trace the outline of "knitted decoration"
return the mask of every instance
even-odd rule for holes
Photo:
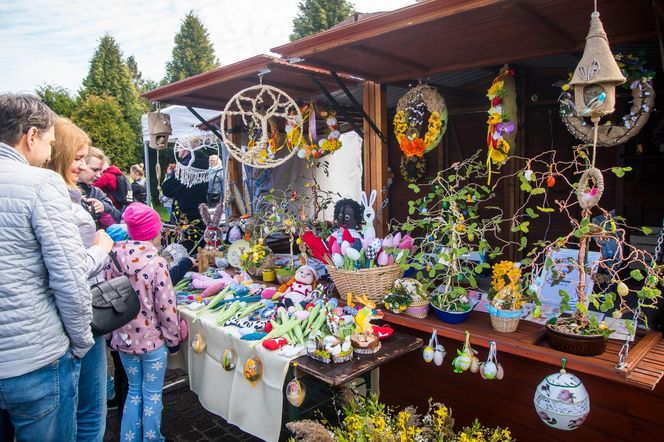
[[[604,189],[604,182],[602,174],[600,170],[594,167],[593,167],[586,170],[581,177],[577,190],[577,196],[581,209],[590,209],[597,205],[602,196]]]
[[[268,85],[258,85],[240,91],[229,100],[224,110],[224,116],[239,116],[250,137],[247,145],[238,146],[226,135],[230,128],[225,127],[229,119],[221,118],[221,131],[224,142],[232,156],[244,164],[258,168],[273,168],[283,163],[294,155],[298,146],[287,143],[281,144],[279,140],[279,129],[276,122],[280,120],[285,120],[285,124],[291,132],[287,131],[287,139],[295,131],[302,132],[302,116],[299,108],[292,98],[279,89]]]
[[[180,152],[185,151],[190,154],[182,160],[178,160],[174,172],[176,178],[187,188],[208,181],[208,169],[200,169],[193,166],[195,162],[197,155],[202,155],[205,151],[208,156],[213,153],[219,155],[220,146],[217,137],[213,134],[201,132],[201,135],[182,137],[177,140],[174,147],[174,154],[176,158],[180,157]]]

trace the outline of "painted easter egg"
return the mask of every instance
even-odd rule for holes
[[[221,364],[225,371],[231,371],[235,369],[237,361],[237,356],[236,352],[232,349],[228,348],[223,353],[221,359]]]
[[[550,427],[562,430],[574,430],[584,423],[590,411],[590,401],[588,393],[581,380],[576,376],[568,372],[563,368],[557,373],[549,375],[537,386],[534,397],[534,405],[538,415],[543,422]]]

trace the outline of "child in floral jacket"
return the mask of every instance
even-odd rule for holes
[[[175,352],[179,349],[180,333],[175,296],[166,261],[157,254],[161,236],[161,221],[157,212],[143,203],[132,203],[126,209],[123,215],[131,240],[117,242],[112,248],[122,269],[117,269],[113,262],[106,267],[106,279],[126,274],[139,296],[141,308],[137,317],[112,334],[111,347],[118,351],[128,379],[129,387],[122,418],[121,440],[163,440],[160,431],[162,404],[162,389],[167,360],[167,352]]]

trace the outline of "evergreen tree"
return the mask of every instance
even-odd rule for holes
[[[139,92],[145,91],[145,87],[146,81],[142,77],[142,73],[139,71],[137,63],[133,55],[127,58],[126,63],[130,76],[134,85]]]
[[[172,60],[166,63],[166,75],[165,80],[167,84],[176,81],[207,71],[219,66],[219,62],[216,58],[213,46],[209,39],[209,33],[194,12],[190,11],[183,20],[180,29],[175,37],[175,44],[172,53]]]
[[[129,69],[123,60],[119,46],[111,35],[106,34],[101,39],[98,47],[91,60],[88,75],[83,81],[83,88],[80,93],[80,100],[92,95],[101,96],[107,95],[115,98],[120,106],[124,118],[135,132],[140,130],[140,117],[146,106],[141,102],[138,91],[133,82]]]
[[[135,163],[141,157],[137,148],[139,144],[135,133],[124,119],[122,109],[118,102],[114,97],[106,95],[102,96],[90,95],[83,100],[74,113],[72,118],[74,122],[88,133],[94,146],[98,147],[103,150],[110,159],[112,163],[117,165],[125,171],[130,165]]]
[[[353,5],[346,0],[305,0],[299,2],[298,6],[299,12],[293,21],[293,32],[290,36],[291,41],[295,40],[320,32],[327,30],[346,19],[355,13]]]
[[[58,115],[70,118],[76,109],[76,98],[72,96],[70,92],[62,86],[45,84],[36,89],[36,94],[41,97],[44,102]]]

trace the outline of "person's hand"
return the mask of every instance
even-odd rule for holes
[[[104,207],[102,202],[94,198],[87,198],[85,201],[94,207],[96,213],[98,214],[104,212]]]
[[[94,239],[93,244],[102,248],[108,253],[110,253],[114,243],[110,236],[102,229],[96,231]]]
[[[197,258],[193,257],[190,256],[189,259],[191,260],[192,264],[192,268],[197,268],[198,266]]]

